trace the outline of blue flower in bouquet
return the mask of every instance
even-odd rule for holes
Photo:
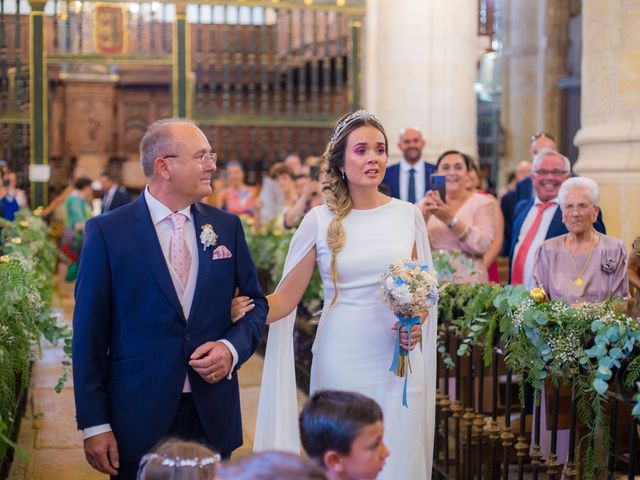
[[[405,264],[406,268],[410,269],[414,269],[416,265],[414,264],[416,263],[409,261],[411,262],[406,262]]]
[[[394,283],[395,283],[396,286],[400,287],[404,285],[405,285],[405,281],[401,278],[396,278]]]

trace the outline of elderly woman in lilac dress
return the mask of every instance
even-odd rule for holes
[[[569,233],[545,241],[538,249],[534,269],[534,278],[537,284],[544,289],[551,300],[563,300],[571,304],[602,302],[610,298],[626,299],[629,295],[629,287],[627,271],[627,256],[623,241],[597,232],[593,227],[599,211],[599,191],[596,182],[586,177],[574,177],[565,181],[558,192],[563,221]],[[547,430],[545,414],[545,397],[543,393],[541,408],[541,446],[543,455],[548,458],[551,442],[551,432]],[[568,456],[569,430],[558,430],[556,455],[560,463],[565,464]]]
[[[543,287],[550,299],[563,300],[571,304],[586,302],[601,302],[611,297],[625,298],[629,296],[626,249],[622,240],[598,233],[592,226],[598,214],[599,193],[597,184],[591,179],[583,177],[575,177],[565,181],[560,188],[559,197],[564,223],[570,233],[544,241],[538,250],[534,270],[534,279],[539,286]]]

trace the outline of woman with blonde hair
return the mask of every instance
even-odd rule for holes
[[[314,344],[310,392],[326,389],[351,390],[368,396],[380,403],[386,420],[384,441],[392,450],[379,479],[401,478],[426,479],[431,477],[435,416],[436,308],[422,314],[423,324],[414,326],[411,332],[400,332],[401,346],[409,350],[412,370],[408,380],[408,409],[402,406],[403,379],[389,371],[394,351],[396,320],[394,314],[376,297],[381,275],[397,260],[410,257],[432,264],[426,228],[420,211],[412,204],[388,197],[378,192],[387,166],[388,141],[380,121],[371,113],[361,110],[345,116],[337,123],[324,154],[323,192],[325,204],[312,209],[303,219],[291,242],[281,283],[268,298],[270,310],[267,322],[271,323],[266,353],[254,446],[256,450],[276,449],[299,452],[299,440],[292,335],[297,305],[306,289],[316,264],[319,268],[325,293],[324,306]],[[423,335],[423,347],[415,348]]]

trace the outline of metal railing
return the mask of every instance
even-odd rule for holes
[[[434,478],[458,480],[487,479],[577,479],[588,478],[584,473],[586,427],[580,420],[579,412],[581,399],[570,387],[550,384],[545,385],[546,392],[537,392],[525,387],[522,394],[518,394],[522,380],[507,370],[503,351],[498,342],[493,346],[490,366],[485,365],[480,344],[473,347],[468,356],[459,357],[456,353],[463,339],[455,334],[455,329],[442,325],[442,346],[454,363],[453,368],[446,368],[442,360],[438,361],[437,421],[434,460]],[[623,385],[621,368],[612,382],[617,385],[607,392],[607,438],[591,439],[592,447],[609,445],[594,461],[596,468],[593,479],[635,478],[637,470],[638,422],[631,414],[631,398]],[[545,457],[542,453],[541,438],[541,417],[545,415],[550,431],[549,455]],[[569,429],[568,456],[564,465],[558,457],[560,446],[559,431]],[[536,395],[546,395],[547,412],[543,412],[541,402],[534,401]]]

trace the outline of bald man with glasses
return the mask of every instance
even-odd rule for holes
[[[268,309],[249,253],[239,217],[198,202],[211,193],[211,178],[218,160],[202,130],[186,119],[165,119],[151,125],[140,143],[141,164],[148,183],[138,200],[88,221],[79,265],[74,316],[73,359],[74,389],[78,428],[83,430],[85,455],[92,467],[116,479],[135,480],[139,459],[167,435],[207,444],[226,458],[243,443],[237,370],[253,354],[261,340]],[[253,299],[256,306],[235,324],[230,318],[231,300],[236,287]]]

